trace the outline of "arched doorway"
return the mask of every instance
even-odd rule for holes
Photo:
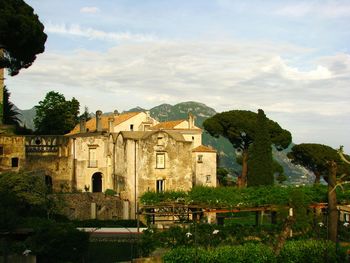
[[[102,192],[102,173],[98,172],[97,172],[93,174],[92,179],[92,192]]]

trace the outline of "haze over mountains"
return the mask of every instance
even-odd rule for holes
[[[152,117],[160,121],[169,121],[179,119],[187,119],[190,112],[196,116],[196,125],[202,128],[202,124],[204,120],[218,113],[214,109],[207,106],[204,103],[192,102],[184,102],[174,105],[166,104],[162,104],[154,107],[149,110]],[[217,150],[219,157],[219,166],[229,168],[231,174],[240,174],[241,166],[236,161],[236,151],[228,140],[222,137],[218,138],[214,138],[204,131],[203,134],[203,144],[212,146]],[[307,184],[312,183],[314,178],[311,172],[300,166],[297,166],[291,163],[286,155],[289,149],[281,152],[274,150],[274,157],[283,167],[288,179],[288,183],[295,184]],[[34,125],[33,120],[35,116],[35,108],[27,110],[17,110],[21,114],[19,118],[26,127],[34,130]],[[127,111],[142,111],[147,110],[139,107],[135,107]],[[95,115],[92,112],[91,115]]]

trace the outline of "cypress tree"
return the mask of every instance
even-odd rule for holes
[[[272,153],[271,140],[267,124],[267,119],[265,114],[263,110],[259,109],[258,112],[256,124],[254,137],[254,141],[249,150],[249,154],[248,167],[249,167],[247,181],[248,186],[271,185],[274,183],[273,170],[273,160]]]

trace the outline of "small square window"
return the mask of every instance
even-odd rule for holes
[[[165,167],[165,154],[163,153],[157,153],[156,156],[156,168],[159,169],[164,169]]]
[[[163,137],[158,137],[157,140],[157,145],[160,145],[158,146],[164,145],[164,142]]]
[[[198,155],[197,162],[199,163],[203,163],[203,155]]]
[[[16,157],[15,157],[11,159],[11,166],[14,167],[18,167],[19,163],[19,159]]]
[[[211,181],[211,175],[206,175],[206,183],[210,183]]]
[[[132,124],[130,124],[130,131],[133,131],[134,129],[134,125]]]

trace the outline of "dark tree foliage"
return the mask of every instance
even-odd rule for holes
[[[90,116],[89,110],[87,106],[84,107],[84,112],[80,115],[78,119],[80,120],[78,121],[83,120],[87,121],[91,119],[91,114]]]
[[[248,169],[247,163],[248,159],[248,151],[249,147],[254,141],[256,126],[257,114],[251,111],[235,110],[219,113],[208,119],[203,123],[203,126],[212,136],[217,137],[222,136],[228,139],[236,149],[241,150],[242,154],[242,174],[240,179],[241,185],[238,186],[244,187],[246,184],[246,180]],[[274,144],[277,150],[286,149],[291,142],[291,136],[290,132],[281,128],[279,124],[267,118],[266,123],[272,144]]]
[[[74,97],[71,101],[67,101],[63,95],[57,92],[51,91],[47,93],[44,100],[39,102],[39,105],[35,106],[36,108],[36,116],[34,122],[36,128],[36,132],[42,134],[54,134],[59,135],[67,133],[73,129],[78,122],[79,108],[79,103]]]
[[[228,170],[223,167],[218,167],[217,170],[217,178],[220,186],[227,186],[228,184],[228,174],[229,174]]]
[[[293,163],[301,165],[310,170],[316,175],[315,183],[319,183],[322,175],[326,181],[330,170],[329,162],[333,161],[337,163],[337,175],[350,174],[350,166],[342,161],[337,151],[338,150],[333,149],[332,147],[320,144],[305,143],[305,144],[294,145],[292,148],[290,153],[288,153],[288,157],[292,160]]]
[[[77,230],[72,224],[62,224],[48,221],[47,223],[35,229],[35,233],[26,241],[27,245],[31,248],[34,254],[38,256],[38,261],[50,263],[59,262],[84,262],[84,257],[88,249],[89,241],[89,234],[85,232]]]
[[[265,114],[263,110],[259,109],[256,122],[256,130],[254,136],[254,142],[251,146],[249,150],[249,154],[248,167],[249,167],[247,179],[247,186],[273,185],[274,181],[273,170],[273,163],[272,150],[270,136],[267,125],[267,119]]]
[[[10,94],[6,87],[4,88],[3,105],[3,120],[4,124],[10,125],[14,125],[18,126],[20,121],[18,117],[18,115],[20,115],[20,113],[18,113],[14,107],[14,104],[9,100],[10,96]]]
[[[4,57],[0,59],[0,68],[8,68],[10,75],[15,75],[19,73],[20,69],[30,67],[35,60],[37,54],[44,52],[44,45],[48,36],[44,32],[44,26],[39,20],[38,16],[35,14],[33,8],[28,5],[22,0],[0,0],[0,48],[4,48]]]
[[[283,166],[278,162],[279,161],[273,160],[273,173],[276,177],[277,182],[281,184],[285,181],[287,180],[287,176],[284,174],[284,170]]]

